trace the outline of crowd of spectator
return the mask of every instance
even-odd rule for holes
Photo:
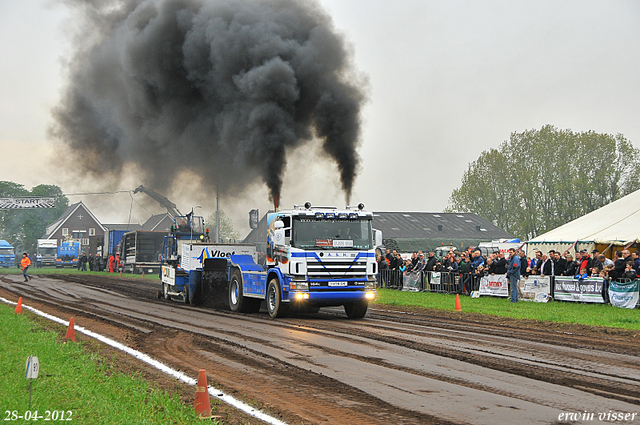
[[[632,253],[627,249],[615,252],[614,256],[615,260],[611,260],[597,250],[589,251],[584,249],[577,253],[575,257],[567,250],[563,253],[553,250],[547,252],[535,251],[533,258],[527,257],[524,249],[517,249],[514,254],[520,257],[522,278],[532,275],[549,276],[562,276],[578,278],[597,277],[619,280],[626,279],[632,280],[640,277],[640,257],[637,251]],[[504,252],[496,251],[486,256],[477,248],[471,247],[462,252],[451,250],[441,259],[436,256],[434,251],[429,252],[426,259],[422,251],[415,252],[406,260],[395,250],[386,249],[386,254],[378,257],[379,271],[390,270],[396,271],[392,284],[396,284],[403,274],[419,272],[449,272],[459,274],[459,292],[467,292],[479,278],[488,275],[499,275],[507,273],[508,261]]]

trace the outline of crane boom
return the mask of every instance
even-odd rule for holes
[[[177,208],[176,204],[172,202],[167,198],[152,190],[147,188],[141,185],[135,189],[133,193],[143,192],[155,200],[161,205],[166,208],[169,214],[174,217],[183,215]]]

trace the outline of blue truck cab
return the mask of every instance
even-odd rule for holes
[[[14,247],[8,242],[5,240],[0,240],[0,267],[6,268],[10,267],[14,267],[16,264]]]

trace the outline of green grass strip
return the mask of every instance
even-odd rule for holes
[[[1,304],[0,312],[0,419],[9,423],[32,423],[20,420],[11,421],[11,411],[23,416],[29,407],[29,383],[25,376],[26,359],[31,355],[38,357],[40,365],[39,377],[32,382],[31,412],[38,411],[39,416],[46,415],[46,411],[64,411],[64,417],[68,418],[71,411],[72,422],[51,421],[46,423],[115,424],[202,424],[202,420],[196,418],[193,407],[182,404],[178,395],[170,396],[165,392],[154,388],[138,375],[128,376],[116,370],[108,361],[87,349],[82,342],[65,342],[57,332],[46,329],[26,313],[22,315],[14,314],[14,307]]]
[[[485,296],[478,298],[471,298],[467,296],[461,296],[460,301],[463,312],[518,319],[527,319],[552,322],[627,329],[634,330],[640,330],[640,310],[620,308],[605,304],[598,304],[550,301],[546,303],[529,302],[521,301],[517,303],[511,303],[508,298],[501,298]],[[432,309],[453,311],[455,306],[455,295],[447,294],[402,291],[387,289],[378,289],[378,295],[375,304],[379,306],[385,305],[396,306],[411,306]]]

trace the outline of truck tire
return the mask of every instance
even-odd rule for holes
[[[286,317],[287,313],[288,313],[289,305],[283,303],[280,288],[279,282],[277,278],[272,278],[269,282],[266,295],[266,300],[267,308],[269,315],[273,318],[279,318]]]
[[[241,272],[236,269],[232,273],[229,283],[229,289],[228,296],[230,309],[234,312],[251,313],[259,312],[261,300],[260,299],[245,297],[243,293],[243,289]]]
[[[359,319],[364,317],[367,311],[368,305],[368,301],[360,301],[356,302],[350,303],[344,305],[345,313],[349,319]]]

